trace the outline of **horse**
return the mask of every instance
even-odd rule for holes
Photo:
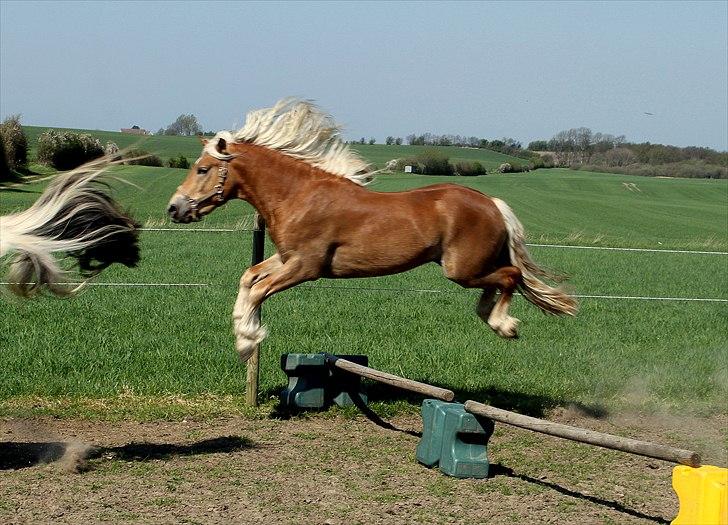
[[[522,225],[505,202],[458,184],[437,184],[402,192],[375,192],[364,186],[377,173],[342,140],[340,129],[330,117],[310,102],[286,98],[272,107],[248,113],[244,126],[235,132],[222,131],[203,143],[202,153],[169,201],[167,212],[175,223],[197,222],[230,199],[242,199],[253,205],[266,222],[277,253],[244,271],[232,315],[237,352],[245,362],[267,334],[255,313],[264,300],[297,284],[322,278],[348,278],[380,276],[402,272],[433,261],[441,266],[445,277],[465,288],[483,289],[475,311],[500,337],[516,338],[519,320],[507,314],[515,290],[546,313],[576,315],[577,301],[562,289],[538,279],[559,277],[537,266],[528,254]]]
[[[102,157],[56,177],[30,208],[14,214],[0,216],[0,258],[13,254],[7,278],[11,292],[23,297],[30,297],[44,288],[59,296],[69,295],[80,289],[63,286],[68,271],[61,268],[53,253],[62,252],[72,257],[83,277],[91,278],[115,262],[134,268],[139,262],[138,224],[124,211],[108,193],[108,186],[104,181],[104,174],[108,167],[118,163],[107,157]]]

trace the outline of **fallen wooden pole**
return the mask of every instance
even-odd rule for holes
[[[700,466],[700,457],[696,452],[612,435],[543,420],[500,409],[470,400],[465,402],[465,410],[473,414],[526,429],[566,439],[630,453],[695,467]]]
[[[454,399],[454,392],[449,390],[404,378],[351,362],[347,360],[330,354],[326,354],[326,361],[330,365],[350,373],[357,375],[406,390],[449,402]]]

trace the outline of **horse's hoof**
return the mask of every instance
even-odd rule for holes
[[[247,362],[253,354],[255,349],[257,345],[255,341],[250,339],[244,339],[236,342],[236,349],[238,353],[239,357],[242,362]]]
[[[236,338],[235,345],[237,351],[242,362],[247,362],[250,358],[261,341],[265,338],[267,334],[265,330],[261,328],[251,337],[247,335],[243,336],[241,335]]]
[[[517,328],[520,321],[516,318],[512,317],[508,317],[503,320],[496,330],[498,334],[502,337],[506,338],[513,339],[518,337]]]

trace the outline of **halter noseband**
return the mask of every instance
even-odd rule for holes
[[[228,165],[227,161],[223,161],[221,165],[218,166],[217,182],[210,193],[198,199],[195,199],[186,194],[181,194],[188,202],[190,206],[190,211],[194,214],[196,214],[200,205],[206,202],[207,200],[212,199],[216,202],[223,202],[224,200],[223,193],[226,180],[228,173]]]

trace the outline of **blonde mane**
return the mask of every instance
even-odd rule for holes
[[[220,139],[235,143],[250,143],[270,148],[303,161],[332,174],[349,179],[362,186],[373,179],[374,172],[369,165],[341,139],[341,128],[327,115],[311,102],[292,99],[283,99],[270,108],[265,108],[248,113],[245,124],[242,128],[234,132],[226,131],[219,132],[207,143],[204,152],[220,160],[230,160],[231,156],[222,154],[215,149]]]

